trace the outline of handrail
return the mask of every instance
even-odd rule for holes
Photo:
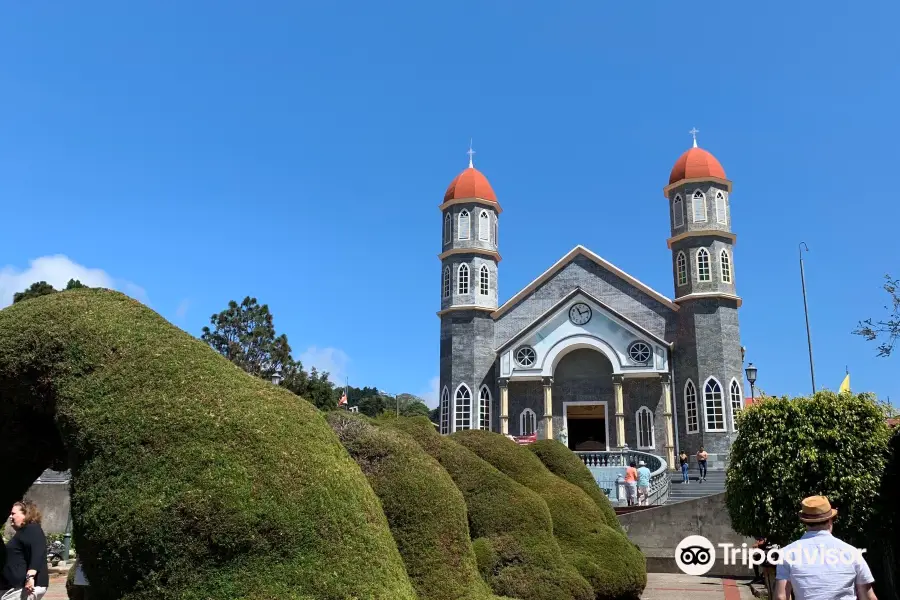
[[[662,457],[642,451],[633,450],[626,447],[622,450],[610,451],[575,451],[587,467],[620,467],[624,469],[633,461],[637,464],[642,460],[651,471],[649,493],[647,505],[657,505],[664,504],[668,499],[671,482],[667,463]],[[611,495],[611,500],[617,500],[621,503],[625,504],[625,498],[621,496],[618,484]]]

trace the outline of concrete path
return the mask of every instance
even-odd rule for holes
[[[681,574],[671,574],[649,573],[647,587],[640,600],[749,600],[754,598],[745,580],[737,580],[706,577],[698,577]]]

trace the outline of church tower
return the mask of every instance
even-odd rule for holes
[[[671,252],[676,302],[679,306],[674,353],[674,396],[676,400],[679,447],[693,457],[701,446],[709,453],[709,470],[724,468],[735,433],[735,413],[743,407],[743,364],[738,317],[741,301],[736,292],[734,246],[736,237],[732,231],[731,202],[732,182],[727,179],[723,167],[713,155],[697,146],[695,131],[694,144],[675,163],[664,191],[668,203],[671,225],[671,237],[667,240]]]
[[[496,429],[497,411],[494,405],[497,401],[496,378],[494,371],[494,323],[491,313],[498,308],[498,219],[501,209],[494,192],[486,177],[474,167],[470,148],[468,167],[451,182],[439,207],[441,212],[441,309],[438,313],[441,319],[440,350],[440,432],[444,434],[463,429]]]

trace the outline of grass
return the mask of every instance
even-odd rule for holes
[[[646,560],[637,548],[620,532],[609,527],[601,510],[596,503],[583,489],[551,473],[544,465],[535,453],[499,434],[478,430],[468,430],[454,433],[451,438],[477,455],[514,480],[540,495],[550,510],[553,523],[553,532],[564,556],[591,584],[597,600],[637,600],[646,586]]]
[[[208,347],[136,301],[113,291],[82,288],[28,300],[0,310],[0,437],[8,465],[0,489],[0,500],[9,504],[21,495],[45,467],[72,468],[73,535],[94,599],[180,599],[413,600],[416,596],[376,494],[317,409],[293,394],[247,374]]]
[[[528,600],[587,600],[595,596],[588,582],[564,559],[553,533],[554,526],[548,506],[538,494],[518,483],[448,437],[439,435],[427,418],[384,420],[384,426],[400,429],[413,437],[426,452],[436,459],[449,474],[466,503],[470,531],[479,569],[495,594]]]

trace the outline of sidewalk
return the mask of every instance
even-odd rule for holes
[[[682,574],[672,574],[648,573],[648,584],[640,600],[749,600],[754,598],[745,581],[707,577],[698,577]]]

